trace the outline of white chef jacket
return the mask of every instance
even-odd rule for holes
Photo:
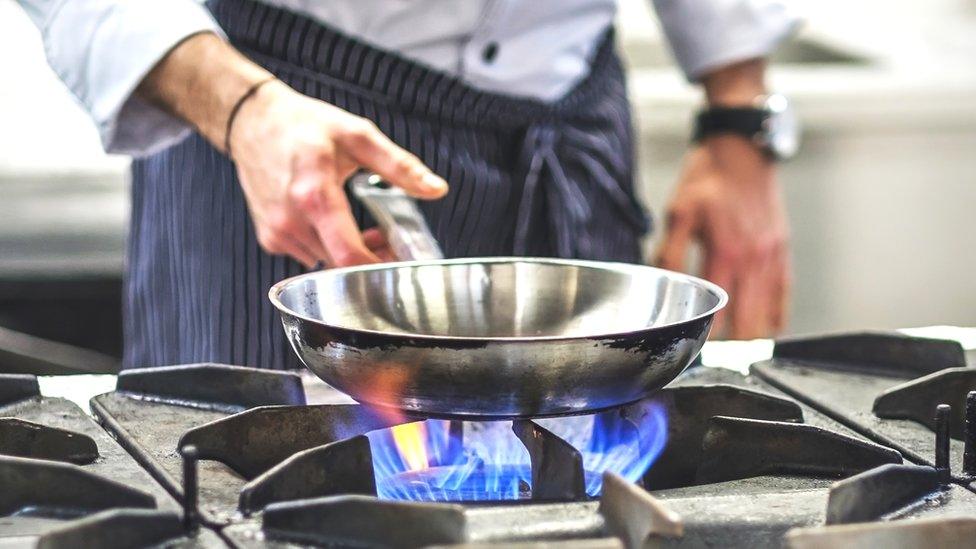
[[[588,74],[588,61],[603,30],[614,21],[616,0],[266,0],[270,4],[300,12],[357,38],[454,75],[482,90],[548,100],[558,99]],[[189,130],[183,122],[140,100],[132,94],[140,81],[169,50],[186,37],[202,31],[220,31],[207,10],[195,0],[18,0],[42,33],[48,62],[93,117],[107,151],[135,154],[151,153],[179,139]],[[691,80],[731,62],[767,55],[798,26],[799,19],[782,0],[652,0],[680,67]]]

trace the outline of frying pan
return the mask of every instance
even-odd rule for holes
[[[432,417],[467,419],[494,419],[549,416],[589,412],[621,405],[644,398],[680,374],[699,352],[708,334],[714,314],[726,305],[727,293],[713,283],[687,275],[642,265],[576,260],[507,257],[444,259],[414,201],[373,174],[358,174],[349,181],[354,194],[362,201],[384,231],[397,257],[408,261],[323,270],[287,279],[272,287],[268,296],[281,315],[285,332],[300,360],[321,379],[360,402]]]

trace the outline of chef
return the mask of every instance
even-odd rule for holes
[[[613,45],[614,0],[312,0],[212,0],[203,5],[191,0],[19,0],[41,31],[49,63],[94,119],[107,152],[132,154],[132,207],[125,289],[125,366],[140,367],[208,361],[272,368],[297,367],[265,293],[274,282],[319,266],[346,266],[392,259],[387,245],[361,207],[346,196],[343,183],[357,168],[371,169],[417,198],[447,256],[527,255],[638,262],[649,219],[634,195],[633,127],[623,71]],[[703,276],[728,289],[733,298],[725,321],[727,335],[743,339],[768,335],[782,327],[789,294],[788,227],[774,162],[795,149],[786,100],[764,88],[764,59],[795,27],[798,19],[778,0],[654,0],[654,5],[685,76],[703,86],[706,104],[696,118],[695,138],[666,216],[657,262],[665,268],[683,269],[689,245],[698,241],[704,250]]]

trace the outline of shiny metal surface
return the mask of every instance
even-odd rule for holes
[[[286,333],[304,364],[322,379],[361,402],[442,417],[529,417],[573,413],[606,408],[640,399],[677,376],[698,353],[707,336],[713,316],[728,300],[722,288],[690,276],[641,265],[531,258],[479,258],[384,264],[319,271],[283,281],[272,288],[269,297],[281,313]]]
[[[415,201],[402,190],[385,183],[378,175],[367,172],[359,172],[349,179],[348,186],[359,201],[365,206],[384,233],[396,257],[402,261],[419,260],[435,260],[444,258],[443,252],[430,230]]]

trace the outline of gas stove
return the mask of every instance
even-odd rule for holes
[[[40,394],[37,378],[20,375],[0,375],[0,547],[134,547],[153,546],[271,548],[314,547],[694,547],[919,547],[972,544],[976,528],[976,391],[976,374],[959,342],[887,333],[855,333],[777,341],[770,359],[753,364],[748,375],[724,368],[693,366],[667,387],[646,400],[592,415],[497,422],[457,422],[421,418],[363,407],[309,375],[204,363],[122,372],[113,391],[91,398],[91,416],[69,401]]]

